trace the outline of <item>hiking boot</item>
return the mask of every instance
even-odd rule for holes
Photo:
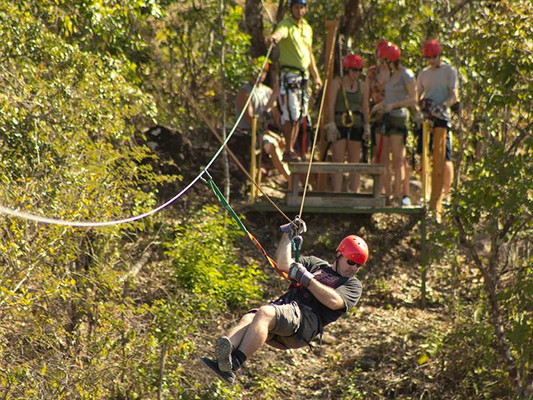
[[[228,372],[232,371],[233,366],[232,359],[232,353],[233,347],[228,337],[222,335],[217,341],[215,347],[215,356],[218,364],[218,368],[223,372]]]
[[[410,206],[411,204],[411,200],[409,196],[405,195],[404,195],[401,201],[401,206]]]
[[[218,377],[225,382],[230,385],[234,385],[236,377],[236,376],[235,372],[231,371],[227,372],[224,372],[219,369],[217,362],[206,357],[201,357],[201,361],[214,372],[215,372]]]

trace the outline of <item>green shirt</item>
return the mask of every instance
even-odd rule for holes
[[[311,62],[311,55],[310,51],[312,44],[313,30],[306,20],[302,19],[300,24],[294,19],[292,15],[287,14],[277,27],[274,33],[281,33],[282,38],[279,43],[280,55],[279,61],[282,66],[294,67],[307,73]]]

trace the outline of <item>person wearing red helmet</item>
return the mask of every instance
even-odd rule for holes
[[[373,106],[382,102],[385,94],[385,86],[390,78],[389,69],[384,59],[379,57],[382,47],[386,46],[389,42],[384,40],[377,43],[375,50],[376,65],[370,66],[367,70],[365,82],[365,101],[373,112],[369,114],[371,134],[372,152],[372,162],[376,163],[380,163],[382,153],[383,137],[383,114],[379,108]],[[384,187],[384,182],[382,179],[382,190],[388,193]]]
[[[296,262],[292,256],[292,246],[295,237],[306,231],[305,223],[298,218],[290,223],[281,226],[282,235],[276,254],[277,267],[287,273],[291,280],[288,290],[276,300],[251,311],[244,315],[240,321],[223,336],[218,339],[215,345],[215,359],[203,357],[202,361],[223,380],[232,385],[235,381],[237,372],[244,362],[265,344],[284,350],[307,346],[316,337],[322,335],[324,327],[335,321],[356,305],[362,293],[362,283],[354,276],[368,260],[369,250],[365,241],[359,236],[351,235],[344,238],[337,247],[335,261],[331,263],[314,256],[303,256]]]
[[[384,185],[386,194],[389,199],[391,194],[391,174],[390,167],[392,155],[392,170],[394,177],[392,191],[393,197],[391,203],[406,206],[411,204],[409,193],[409,171],[406,167],[406,148],[408,108],[416,105],[416,88],[415,77],[412,71],[401,64],[401,49],[390,41],[379,49],[378,55],[386,64],[389,71],[390,78],[385,87],[384,97],[382,102],[374,106],[372,113],[382,113],[384,127],[382,153],[380,163],[385,165]]]
[[[267,37],[267,42],[278,44],[279,49],[280,77],[278,105],[281,111],[281,121],[287,145],[286,151],[284,155],[284,161],[298,161],[299,157],[295,149],[301,119],[307,118],[309,98],[308,88],[309,74],[313,77],[316,92],[320,90],[322,83],[312,50],[313,30],[304,17],[307,12],[307,0],[289,0],[289,11],[278,25],[273,33]]]
[[[348,163],[358,163],[361,159],[362,142],[365,135],[365,126],[368,137],[370,133],[368,113],[368,98],[365,94],[365,83],[360,79],[364,64],[363,60],[359,54],[348,54],[341,60],[344,73],[342,77],[338,77],[333,80],[328,96],[329,122],[324,127],[327,135],[328,141],[332,143],[332,162],[344,162],[346,150],[348,150]],[[333,174],[333,191],[340,192],[342,188],[342,173]],[[350,190],[356,193],[359,188],[360,174],[351,174],[350,181]]]
[[[440,213],[443,199],[449,195],[453,178],[453,168],[451,152],[451,116],[450,109],[458,100],[457,69],[441,60],[442,47],[437,40],[431,39],[425,42],[422,49],[423,54],[426,59],[428,66],[417,75],[418,103],[424,117],[432,122],[432,134],[431,138],[433,150],[433,171],[430,207]],[[419,137],[419,150],[421,154],[421,141]]]

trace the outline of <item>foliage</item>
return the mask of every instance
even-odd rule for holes
[[[251,300],[260,298],[262,293],[256,281],[262,276],[256,265],[245,267],[236,264],[237,257],[232,244],[237,238],[241,238],[243,234],[234,221],[227,216],[221,213],[218,207],[205,206],[198,214],[193,215],[190,221],[181,224],[176,230],[176,237],[173,243],[168,243],[168,255],[174,259],[174,266],[175,270],[173,278],[183,288],[197,296],[194,307],[201,312],[208,310],[239,306]]]

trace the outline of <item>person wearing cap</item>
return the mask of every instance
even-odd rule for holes
[[[362,292],[362,283],[354,276],[367,261],[369,252],[366,242],[360,236],[350,235],[342,240],[336,249],[335,260],[331,263],[314,256],[303,256],[297,261],[293,260],[291,252],[293,241],[306,230],[305,224],[300,218],[280,227],[283,233],[276,254],[277,267],[289,275],[291,283],[287,291],[276,300],[257,309],[252,310],[245,314],[240,321],[223,336],[216,341],[213,358],[201,357],[202,362],[221,379],[230,384],[235,383],[236,375],[243,363],[265,344],[284,350],[307,346],[316,337],[322,334],[324,327],[335,321],[357,304]]]
[[[453,179],[453,168],[451,150],[451,116],[450,109],[458,100],[457,69],[441,60],[442,47],[437,40],[429,39],[424,44],[422,50],[428,66],[417,75],[418,103],[425,119],[432,121],[432,133],[431,138],[433,149],[433,171],[443,171],[442,175],[433,174],[430,207],[435,210],[441,209],[443,199],[449,196]],[[419,151],[421,154],[421,141],[419,137]]]
[[[411,205],[409,194],[409,185],[404,183],[409,182],[409,170],[405,168],[406,150],[408,108],[416,106],[416,86],[415,77],[412,71],[401,64],[401,49],[396,45],[390,42],[379,49],[379,57],[383,59],[389,71],[390,78],[385,87],[384,100],[374,106],[372,113],[380,112],[384,115],[383,120],[384,124],[382,158],[381,163],[385,165],[384,187],[390,202],[395,205],[407,206]],[[390,188],[391,176],[389,167],[392,158],[392,170],[394,177],[392,189],[393,197],[390,200]]]
[[[267,37],[267,42],[278,44],[280,52],[279,61],[281,70],[278,102],[281,112],[281,122],[287,143],[287,147],[284,157],[284,161],[298,161],[299,157],[295,150],[295,146],[301,119],[307,116],[309,97],[308,88],[309,74],[313,77],[316,92],[320,89],[322,84],[318,71],[312,49],[313,30],[304,17],[307,11],[307,0],[289,0],[289,11],[278,25],[273,33]]]
[[[348,150],[348,163],[357,163],[361,162],[361,154],[363,139],[370,140],[370,128],[368,114],[368,97],[365,93],[364,81],[360,79],[364,64],[363,60],[359,54],[348,54],[343,59],[342,63],[344,75],[333,80],[328,97],[329,123],[324,126],[328,140],[332,145],[332,162],[344,162],[346,150]],[[342,188],[342,173],[335,173],[333,177],[333,192],[340,192]],[[359,174],[350,174],[350,191],[358,192],[360,179]]]
[[[263,149],[270,159],[273,165],[276,169],[284,178],[286,182],[289,182],[289,174],[285,166],[280,159],[281,149],[284,145],[284,139],[275,133],[268,129],[268,120],[272,120],[274,125],[279,125],[279,112],[276,105],[276,97],[271,88],[264,84],[269,68],[269,63],[265,63],[265,67],[262,71],[261,69],[266,57],[260,57],[251,60],[252,66],[252,72],[247,82],[242,85],[235,99],[235,111],[237,116],[241,114],[242,110],[246,106],[246,109],[238,125],[238,130],[245,135],[250,135],[253,117],[258,118],[258,133],[262,133],[263,143]],[[248,105],[245,104],[257,80],[257,84]],[[261,74],[258,78],[259,71]]]

